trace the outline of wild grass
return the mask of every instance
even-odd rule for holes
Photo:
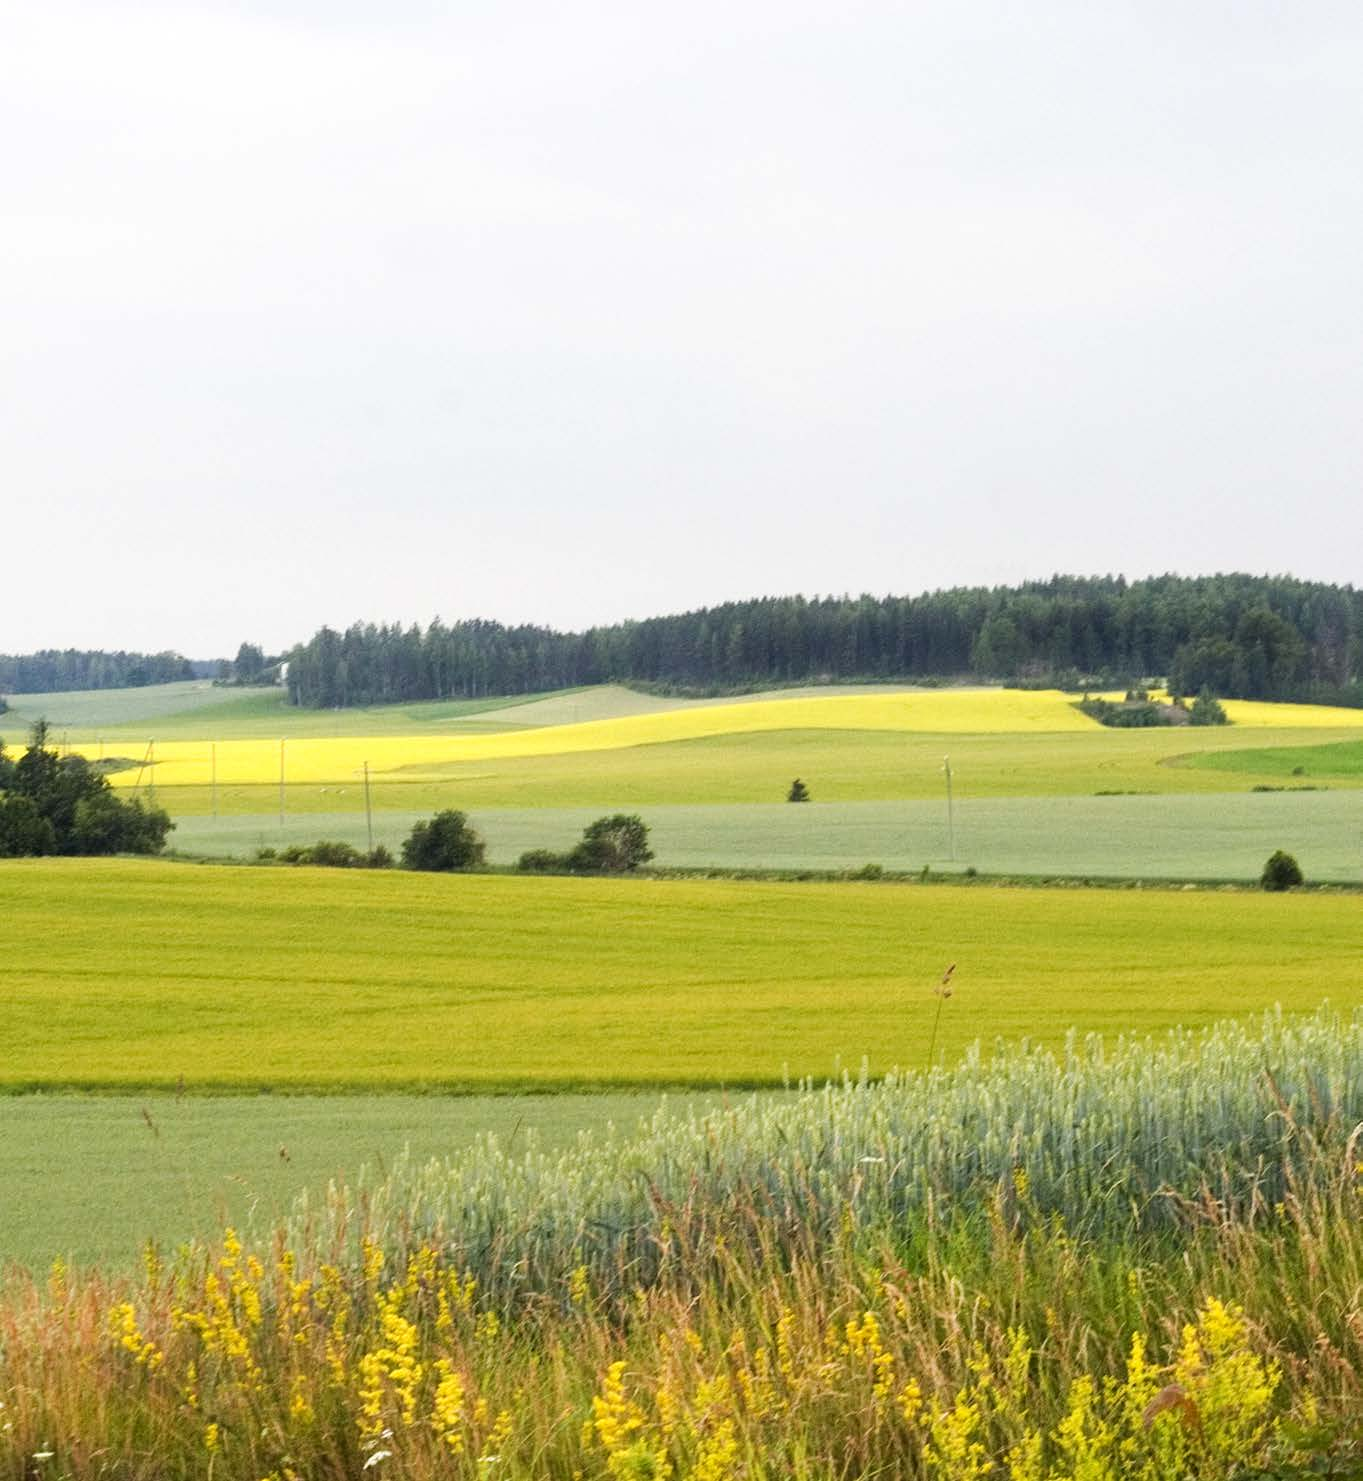
[[[0,1460],[14,1476],[288,1478],[378,1476],[568,1478],[1006,1478],[1010,1481],[1160,1481],[1356,1474],[1363,1408],[1363,1244],[1356,1132],[1363,1077],[1363,1037],[1358,1020],[1326,1016],[1102,1050],[1077,1046],[1056,1061],[1032,1054],[877,1086],[852,1081],[775,1107],[754,1104],[706,1119],[659,1122],[644,1136],[512,1157],[490,1142],[453,1165],[415,1169],[332,1195],[268,1239],[244,1246],[234,1235],[168,1262],[152,1250],[143,1277],[118,1281],[57,1270],[0,1292]]]

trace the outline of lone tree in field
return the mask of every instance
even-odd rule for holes
[[[805,802],[811,799],[807,785],[798,777],[793,781],[787,794],[787,801],[792,803]]]
[[[565,866],[575,872],[627,872],[652,859],[653,854],[647,843],[649,829],[638,815],[617,814],[598,819],[587,827],[582,839],[566,857]]]
[[[1266,861],[1261,877],[1261,885],[1264,890],[1277,892],[1285,891],[1303,884],[1304,878],[1299,865],[1294,857],[1282,850],[1277,850]]]
[[[436,814],[431,820],[417,823],[402,846],[402,866],[407,869],[448,872],[466,870],[480,866],[484,862],[485,844],[480,835],[469,825],[465,814],[457,810],[446,810]]]

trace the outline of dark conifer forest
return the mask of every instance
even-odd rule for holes
[[[909,597],[768,597],[571,633],[478,620],[416,626],[356,624],[342,633],[325,627],[287,654],[289,697],[300,706],[324,707],[535,692],[610,681],[697,695],[809,682],[977,679],[1069,686],[1128,683],[1159,675],[1182,693],[1363,705],[1363,591],[1290,578],[1234,574],[1194,578],[1057,577],[1012,588],[953,588]]]
[[[136,687],[201,677],[216,671],[216,666],[192,662],[176,652],[162,652],[154,654],[67,649],[42,651],[26,655],[0,655],[0,693],[44,693]]]

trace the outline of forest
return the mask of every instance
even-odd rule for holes
[[[217,664],[196,663],[172,651],[150,654],[120,651],[110,652],[93,650],[53,649],[26,655],[0,655],[0,693],[44,693],[137,687],[203,677],[216,672]]]
[[[1056,577],[1011,588],[960,587],[913,596],[767,597],[570,633],[482,620],[409,626],[356,623],[342,633],[326,627],[287,654],[289,699],[303,707],[328,707],[536,692],[611,681],[696,695],[808,682],[979,679],[1061,687],[1122,686],[1160,675],[1181,693],[1363,705],[1363,591],[1290,578],[1232,574],[1193,578]]]

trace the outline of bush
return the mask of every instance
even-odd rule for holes
[[[43,816],[35,802],[29,797],[11,794],[0,794],[0,858],[9,858],[48,855],[56,852],[56,835],[51,822]]]
[[[451,809],[438,813],[430,820],[417,823],[402,846],[402,866],[407,869],[444,872],[461,871],[481,866],[484,862],[485,844],[482,838],[469,824],[463,812]]]
[[[1189,724],[1201,726],[1224,725],[1229,723],[1228,717],[1223,707],[1208,688],[1204,687],[1192,705],[1189,712]]]
[[[81,855],[104,855],[118,853],[155,854],[164,847],[167,835],[173,825],[167,812],[134,799],[124,802],[106,790],[78,800],[75,806],[69,844],[71,852]]]
[[[1280,892],[1302,885],[1304,878],[1299,865],[1293,856],[1281,850],[1277,850],[1266,860],[1261,877],[1262,888],[1269,891]]]
[[[296,866],[347,868],[387,868],[393,864],[393,856],[385,846],[379,845],[366,854],[346,842],[322,840],[310,845],[290,845],[278,851],[271,847],[263,847],[257,850],[254,857],[258,862],[278,862]]]
[[[314,844],[310,851],[312,864],[324,867],[364,867],[364,857],[356,848],[345,842],[323,840]]]
[[[878,863],[867,863],[853,873],[852,878],[857,880],[874,881],[882,879],[884,874],[883,866]]]
[[[279,852],[278,857],[281,862],[296,865],[343,868],[366,867],[366,857],[346,842],[321,840],[311,845],[291,845]]]
[[[562,871],[567,868],[567,856],[547,849],[534,849],[523,852],[516,863],[517,871],[535,873],[550,873]]]
[[[795,803],[810,801],[810,794],[807,786],[798,776],[792,783],[787,795],[786,801]]]
[[[1166,723],[1159,706],[1147,700],[1141,701],[1132,699],[1119,703],[1086,695],[1077,706],[1082,712],[1105,726],[1116,728],[1150,728]]]
[[[572,872],[629,872],[651,859],[654,855],[647,845],[648,828],[638,815],[617,814],[598,819],[585,829],[582,841],[566,856],[564,863]]]

